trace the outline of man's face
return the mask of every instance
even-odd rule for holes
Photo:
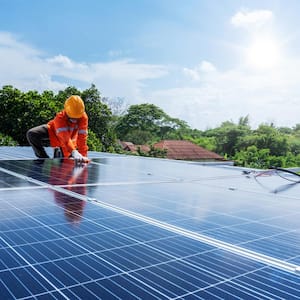
[[[73,123],[77,123],[78,121],[78,119],[76,118],[68,118],[69,122]]]

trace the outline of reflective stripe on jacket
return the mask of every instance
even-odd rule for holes
[[[88,117],[85,112],[82,118],[78,119],[76,123],[72,123],[69,119],[65,111],[59,112],[54,119],[48,122],[48,129],[51,147],[61,147],[64,155],[64,157],[69,157],[73,150],[77,149],[83,156],[87,156],[88,147],[87,144],[88,122]]]

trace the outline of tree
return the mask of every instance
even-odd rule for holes
[[[185,122],[175,118],[172,118],[166,114],[163,110],[156,106],[152,104],[142,104],[138,105],[134,105],[130,106],[126,114],[120,117],[117,123],[115,128],[116,132],[118,138],[122,140],[126,140],[130,141],[134,143],[136,139],[145,143],[150,143],[162,139],[169,138],[174,134],[178,139],[180,132],[184,133],[182,132],[188,127]],[[136,134],[140,137],[134,138]]]
[[[1,113],[0,123],[1,133],[12,136],[20,145],[27,145],[26,133],[29,128],[45,123],[54,116],[56,108],[55,104],[51,98],[48,98],[53,95],[51,92],[46,93],[46,92],[41,95],[36,91],[29,91],[24,93],[10,86],[4,86],[2,90],[0,90],[0,115]]]
[[[180,140],[184,139],[186,135],[189,135],[191,130],[190,128],[185,121],[181,120],[177,118],[172,118],[167,115],[166,115],[164,119],[162,120],[162,124],[160,127],[158,135],[159,135],[159,140],[164,139],[173,139]]]
[[[238,125],[240,126],[244,126],[249,128],[249,115],[248,115],[244,117],[240,117],[239,120]]]
[[[28,145],[26,137],[26,132],[31,128],[42,124],[46,124],[49,120],[53,119],[58,111],[62,110],[66,99],[72,94],[76,94],[82,97],[85,102],[87,112],[89,116],[89,126],[90,136],[88,142],[90,145],[90,150],[103,149],[101,150],[111,149],[115,141],[115,136],[113,131],[109,125],[111,113],[107,106],[101,102],[100,94],[93,84],[90,89],[81,92],[74,87],[68,87],[56,95],[51,91],[44,91],[41,95],[36,91],[29,91],[24,93],[10,86],[4,86],[0,92],[0,112],[1,116],[0,121],[1,134],[11,136],[15,141],[21,145]]]
[[[89,130],[92,130],[95,134],[97,138],[101,141],[103,147],[103,151],[110,149],[115,143],[116,138],[112,127],[110,126],[111,124],[112,113],[106,104],[102,103],[100,93],[97,89],[93,83],[90,88],[82,92],[81,96],[85,103],[86,109],[89,119]]]
[[[64,104],[67,98],[68,98],[72,95],[77,95],[81,96],[81,92],[75,87],[71,86],[68,87],[63,90],[60,90],[56,96],[55,96],[53,100],[55,101],[59,108],[59,110],[63,109]]]
[[[293,155],[297,155],[300,154],[300,138],[298,136],[292,135],[293,136],[288,136],[287,141],[289,150]]]
[[[112,113],[113,116],[120,116],[124,115],[129,106],[128,105],[125,100],[124,98],[120,97],[111,98],[107,97],[102,97],[102,102],[107,105],[110,109]]]
[[[280,133],[272,124],[268,125],[266,124],[261,124],[258,128],[254,133],[257,137],[257,147],[260,148],[266,148],[270,149],[270,155],[280,156],[286,154],[288,150],[288,146],[287,139],[285,135]]]
[[[188,140],[199,146],[200,146],[208,150],[215,152],[216,150],[216,143],[217,145],[216,138],[214,137],[206,137],[204,136],[196,138],[193,138],[189,136],[185,136],[184,140]]]
[[[234,159],[237,165],[244,166],[242,167],[261,168],[270,168],[269,157],[270,152],[269,149],[257,149],[257,147],[253,145],[254,146],[250,146],[245,150],[243,150],[235,154]]]
[[[0,133],[0,146],[17,146],[18,144],[17,142],[13,140],[10,136],[6,136]]]
[[[300,133],[300,123],[298,123],[292,128],[295,133]]]
[[[293,129],[288,127],[279,127],[278,130],[279,133],[288,135],[293,134]]]
[[[167,149],[165,149],[155,148],[152,144],[150,147],[149,153],[148,151],[147,156],[154,157],[165,158],[167,155]]]
[[[41,93],[34,91],[23,92],[9,85],[3,86],[0,90],[0,145],[28,145],[26,134],[27,130],[35,126],[46,123],[53,118],[58,111],[62,110],[66,99],[73,94],[80,95],[85,103],[87,113],[89,117],[89,131],[88,144],[90,150],[115,152],[120,150],[116,142],[116,137],[138,144],[151,144],[162,139],[182,139],[189,140],[207,149],[236,160],[237,164],[249,167],[264,168],[271,166],[291,167],[300,165],[300,124],[296,124],[292,129],[285,127],[276,128],[273,124],[260,124],[256,130],[251,130],[248,116],[239,118],[238,125],[231,121],[223,122],[219,127],[202,131],[190,128],[185,121],[168,116],[163,110],[156,106],[148,103],[130,106],[125,114],[121,113],[124,106],[124,98],[111,99],[107,98],[102,99],[100,93],[92,83],[91,87],[81,92],[75,87],[68,87],[55,95],[52,91],[45,91]],[[164,155],[153,150],[149,155],[155,156]],[[114,116],[108,104],[114,109]]]
[[[249,121],[240,119],[240,124],[236,124],[230,121],[223,122],[220,127],[215,129],[211,129],[206,132],[206,136],[215,138],[216,146],[216,152],[222,155],[226,154],[230,157],[235,155],[238,150],[238,146],[243,138],[247,136],[251,131],[249,126],[245,125]]]
[[[9,85],[3,87],[0,91],[0,116],[1,114],[0,123],[1,133],[12,137],[16,139],[15,135],[17,134],[16,129],[16,123],[18,122],[18,118],[21,114],[21,112],[24,112],[20,104],[21,100],[20,99],[22,95],[21,91],[18,90]],[[20,132],[20,128],[19,129]]]

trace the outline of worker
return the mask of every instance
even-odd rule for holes
[[[87,154],[88,149],[87,142],[88,117],[85,111],[85,106],[83,101],[79,95],[71,95],[65,102],[63,110],[58,113],[55,118],[46,124],[35,127],[27,131],[27,140],[32,147],[36,156],[39,158],[49,158],[49,157],[43,146],[43,141],[50,141],[50,145],[54,148],[54,158],[62,157],[67,158],[71,157],[77,161],[86,162],[88,161]]]

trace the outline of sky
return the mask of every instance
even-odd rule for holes
[[[60,91],[71,85],[83,91],[94,84],[104,98],[122,98],[127,106],[135,104],[152,103],[164,110],[169,116],[183,120],[192,128],[205,130],[219,126],[226,121],[238,122],[240,118],[248,116],[250,125],[254,129],[261,124],[273,124],[278,127],[293,127],[300,122],[300,1],[294,0],[105,0],[0,0],[0,88],[8,84],[23,91],[34,90],[41,92],[45,90]]]

